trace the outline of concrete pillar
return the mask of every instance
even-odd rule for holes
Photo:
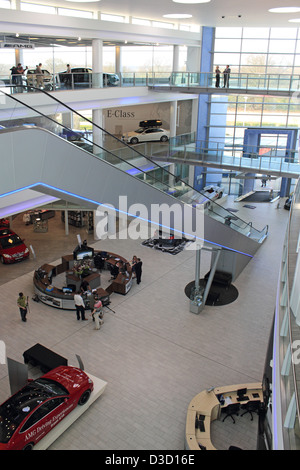
[[[116,73],[120,76],[121,79],[122,70],[123,72],[122,55],[122,47],[120,46],[116,46],[115,53],[115,69]]]
[[[177,121],[177,117],[178,101],[176,100],[177,101],[172,101],[170,104],[170,136],[171,138],[176,136]]]
[[[104,87],[103,86],[103,74],[102,76],[103,70],[103,41],[100,39],[93,39],[92,44],[92,60],[93,80],[92,78],[93,87],[98,88]]]
[[[179,47],[178,45],[174,45],[173,48],[173,64],[172,68],[173,72],[179,71]]]
[[[95,126],[93,126],[93,143],[96,144],[93,148],[93,154],[97,154],[101,153],[102,149],[97,146],[103,147],[103,134],[102,130]],[[103,128],[103,114],[102,109],[93,109],[92,114],[92,119],[93,123],[102,128]]]

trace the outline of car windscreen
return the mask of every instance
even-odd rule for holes
[[[0,244],[2,249],[5,249],[17,246],[22,244],[23,243],[21,239],[18,235],[14,234],[10,234],[10,235],[6,237],[0,238]]]
[[[133,132],[138,133],[139,133],[139,134],[144,132],[146,130],[143,128],[139,128],[137,129]]]
[[[67,390],[59,383],[42,378],[40,378],[30,383],[10,398],[0,406],[0,443],[7,443],[11,438],[17,428],[30,413],[38,406],[46,400],[55,396],[68,395]]]

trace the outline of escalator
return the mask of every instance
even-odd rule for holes
[[[39,102],[38,109],[29,104],[28,93],[22,98],[7,94],[1,89],[0,122],[6,126],[0,132],[0,146],[6,151],[1,153],[1,197],[18,193],[29,189],[77,204],[81,202],[86,207],[96,211],[99,205],[104,212],[113,209],[119,214],[137,217],[145,223],[151,224],[175,231],[177,236],[182,236],[200,243],[206,242],[234,253],[237,258],[234,278],[238,275],[257,250],[267,235],[267,227],[260,231],[248,223],[236,217],[219,205],[191,187],[169,171],[168,167],[160,165],[106,131],[48,93],[39,94]],[[72,130],[62,123],[62,114],[71,112],[79,119],[84,120],[87,128],[93,129],[94,141],[91,132],[86,132],[79,142],[71,142],[62,137],[65,133]],[[201,211],[202,223],[200,230],[193,230],[191,221],[195,222]],[[38,125],[17,126],[25,119],[37,120]],[[143,213],[134,211],[137,203],[143,206]],[[164,208],[167,213],[167,223],[162,212],[156,208]],[[174,207],[182,209],[173,212]]]

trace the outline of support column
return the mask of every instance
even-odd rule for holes
[[[177,120],[178,101],[176,100],[177,101],[172,101],[170,104],[170,136],[171,138],[176,136]]]
[[[122,47],[120,46],[116,46],[115,53],[115,69],[116,73],[120,76],[121,79],[123,69],[122,56]]]
[[[69,227],[68,214],[68,210],[66,210],[64,211],[65,219],[65,235],[69,235]]]
[[[102,152],[102,149],[96,146],[97,145],[101,147],[103,146],[103,140],[104,138],[102,130],[95,126],[93,126],[93,143],[96,144],[93,148],[93,152],[94,154],[98,154]],[[93,123],[97,125],[102,128],[103,128],[103,114],[102,109],[93,109],[92,114],[92,119]]]
[[[103,86],[103,41],[99,39],[93,39],[92,44],[92,64],[93,76],[92,80],[93,88],[102,88]]]
[[[174,72],[178,72],[179,70],[179,47],[178,45],[174,45],[173,48],[173,60],[172,71]]]

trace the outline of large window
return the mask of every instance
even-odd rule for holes
[[[219,65],[221,69],[230,63],[232,73],[289,74],[299,74],[300,56],[300,28],[216,28],[214,51],[214,66]]]

